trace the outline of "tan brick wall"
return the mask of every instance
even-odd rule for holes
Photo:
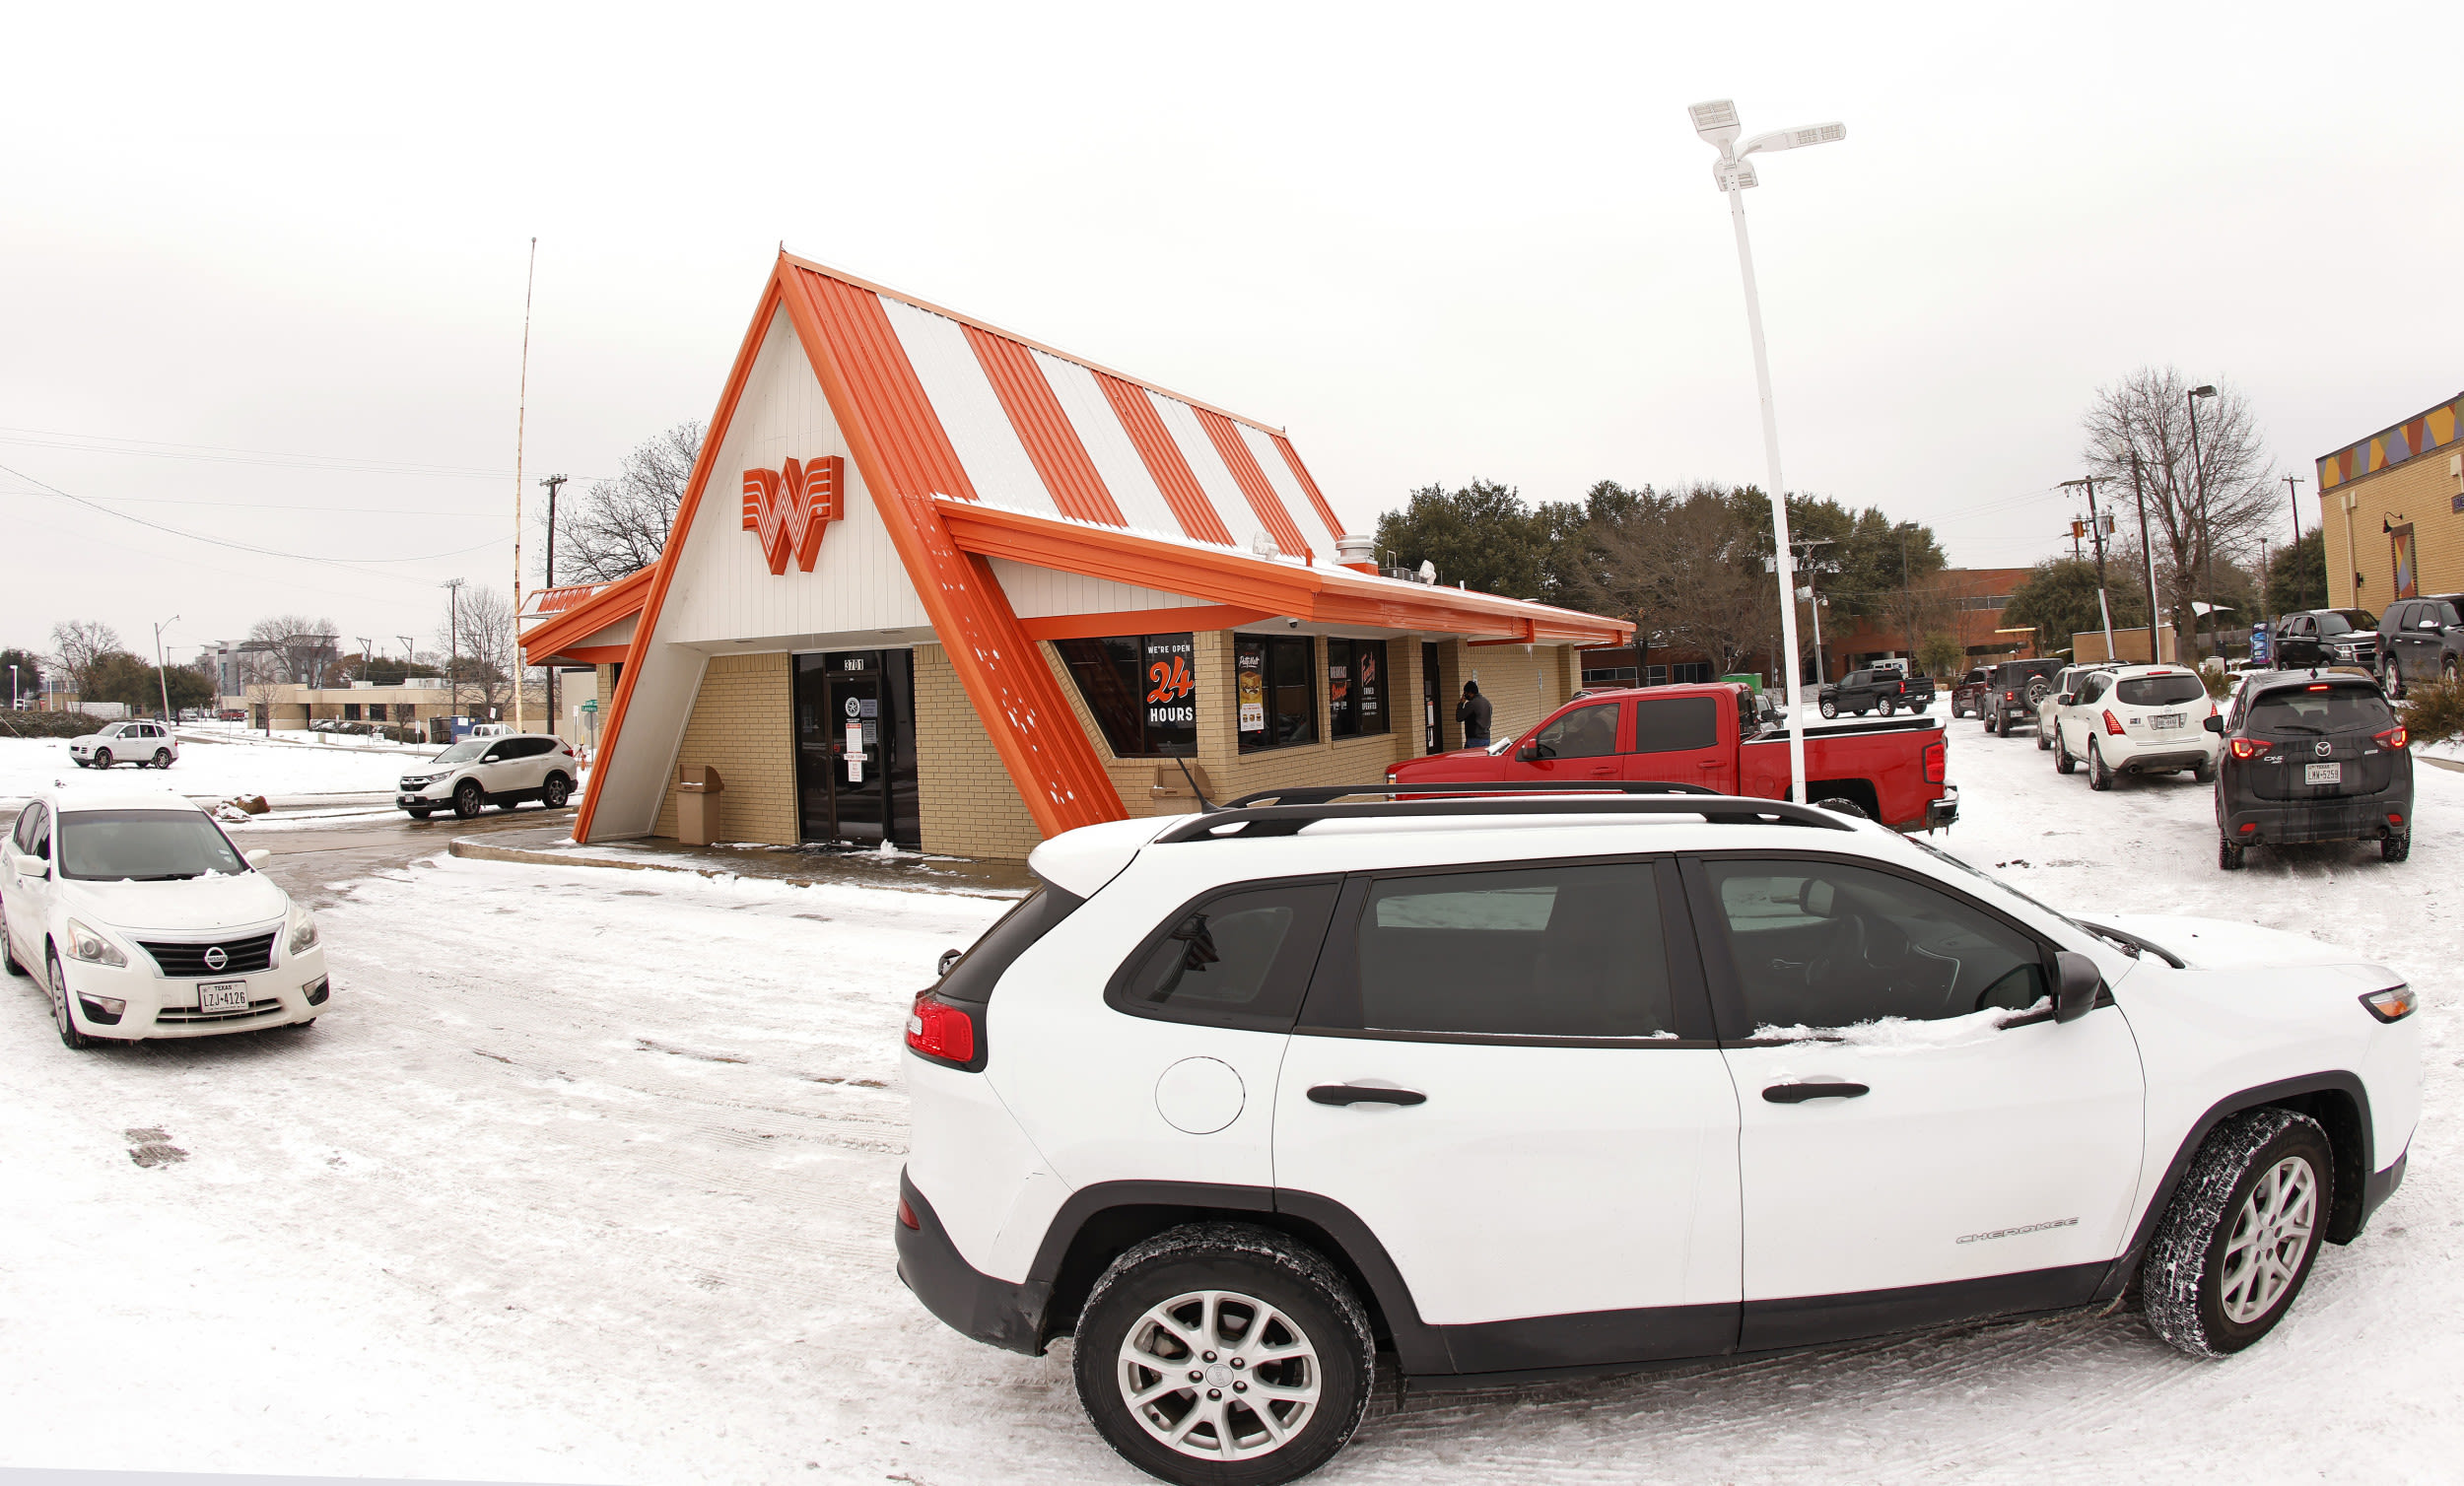
[[[677,758],[677,766],[708,765],[717,768],[721,781],[716,840],[794,845],[799,839],[794,770],[792,720],[793,657],[781,653],[716,655],[709,662],[691,711]],[[653,826],[653,835],[672,838],[678,835],[672,774]],[[605,671],[602,667],[602,708],[607,707]]]
[[[2464,591],[2464,513],[2453,510],[2453,499],[2464,490],[2464,483],[2447,472],[2451,449],[2434,449],[2413,460],[2344,484],[2326,493],[2321,502],[2330,604],[2334,607],[2358,607],[2381,614],[2395,599],[2392,543],[2381,524],[2414,525],[2420,596]],[[2342,505],[2347,494],[2358,498],[2349,517]],[[2354,579],[2357,569],[2362,578],[2357,593]]]
[[[941,645],[920,645],[913,651],[921,840],[924,850],[975,857],[1022,859],[1042,838]]]

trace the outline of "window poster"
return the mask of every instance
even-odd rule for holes
[[[1145,740],[1147,753],[1176,752],[1195,749],[1197,718],[1193,633],[1144,636],[1142,645]]]
[[[1245,740],[1263,741],[1267,729],[1266,706],[1266,647],[1262,641],[1244,637],[1235,642],[1235,664],[1238,707],[1238,730]]]
[[[1384,731],[1383,709],[1384,678],[1382,661],[1385,647],[1383,643],[1358,645],[1354,665],[1358,674],[1354,679],[1355,709],[1363,732]]]

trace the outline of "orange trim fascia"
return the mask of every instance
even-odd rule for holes
[[[1315,555],[1231,422],[1208,410],[1198,410],[1198,420],[1245,497],[1251,508],[1284,552],[1308,558]]]
[[[922,605],[1010,778],[1041,832],[1048,836],[1129,814],[1036,642],[1027,637],[987,562],[958,548],[943,520],[943,510],[977,510],[970,489],[963,500],[936,501],[930,488],[902,490],[838,352],[841,344],[871,356],[872,392],[929,406],[877,298],[859,298],[826,276],[781,275],[788,315]],[[904,452],[911,469],[928,469],[930,460],[913,448]],[[897,431],[910,439],[922,437],[920,425],[908,422]],[[935,417],[929,433],[943,433]]]
[[[785,299],[782,276],[774,269],[744,338],[712,420],[658,562],[650,571],[642,609],[602,729],[597,758],[576,818],[573,840],[587,844],[612,758],[669,585],[720,448],[770,324]]]
[[[1117,526],[1128,524],[1038,364],[1022,345],[970,324],[962,326],[975,354],[1023,446],[1062,515]]]
[[[1101,376],[1110,376],[1171,398],[1197,409],[1213,412],[1270,435],[1279,435],[1280,431],[1256,420],[1198,400],[1134,376],[1114,371],[1089,360],[905,292],[782,250],[780,257],[783,263],[890,298],[1019,345],[1080,366]]]
[[[1539,642],[1539,629],[1536,621],[1527,618],[1523,621],[1524,631],[1520,636],[1500,639],[1471,641],[1467,643],[1472,647],[1512,644],[1531,644]]]
[[[571,661],[578,664],[597,665],[622,663],[630,653],[630,644],[574,646],[563,648],[550,661]]]
[[[1094,377],[1183,530],[1190,539],[1231,546],[1233,539],[1140,385],[1098,372]]]
[[[554,616],[537,625],[520,642],[526,658],[534,652],[543,655],[562,650],[640,610],[655,564],[608,584],[584,602],[556,612]]]
[[[1183,631],[1210,631],[1232,629],[1270,616],[1270,611],[1242,606],[1218,604],[1023,619],[1019,622],[1029,638],[1038,641],[1101,638]]]
[[[1304,464],[1288,438],[1280,434],[1271,434],[1270,438],[1331,533],[1335,537],[1347,536],[1338,517]]]

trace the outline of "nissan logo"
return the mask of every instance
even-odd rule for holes
[[[203,962],[209,970],[222,971],[227,965],[230,959],[223,947],[216,945],[208,948],[203,955]]]
[[[2332,741],[2322,739],[2314,745],[2315,754],[2321,757],[2328,756],[2332,751]]]

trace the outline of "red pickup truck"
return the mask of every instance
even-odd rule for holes
[[[1386,771],[1389,784],[1588,779],[1666,782],[1701,786],[1722,794],[1778,799],[1790,796],[1789,733],[1745,686],[1724,683],[1598,692],[1579,697],[1515,740],[1400,763]],[[1946,783],[1947,742],[1939,718],[1911,717],[1816,727],[1805,740],[1810,795],[1815,804],[1833,798],[1852,801],[1870,817],[1903,831],[1949,826],[1957,816],[1957,791]]]

